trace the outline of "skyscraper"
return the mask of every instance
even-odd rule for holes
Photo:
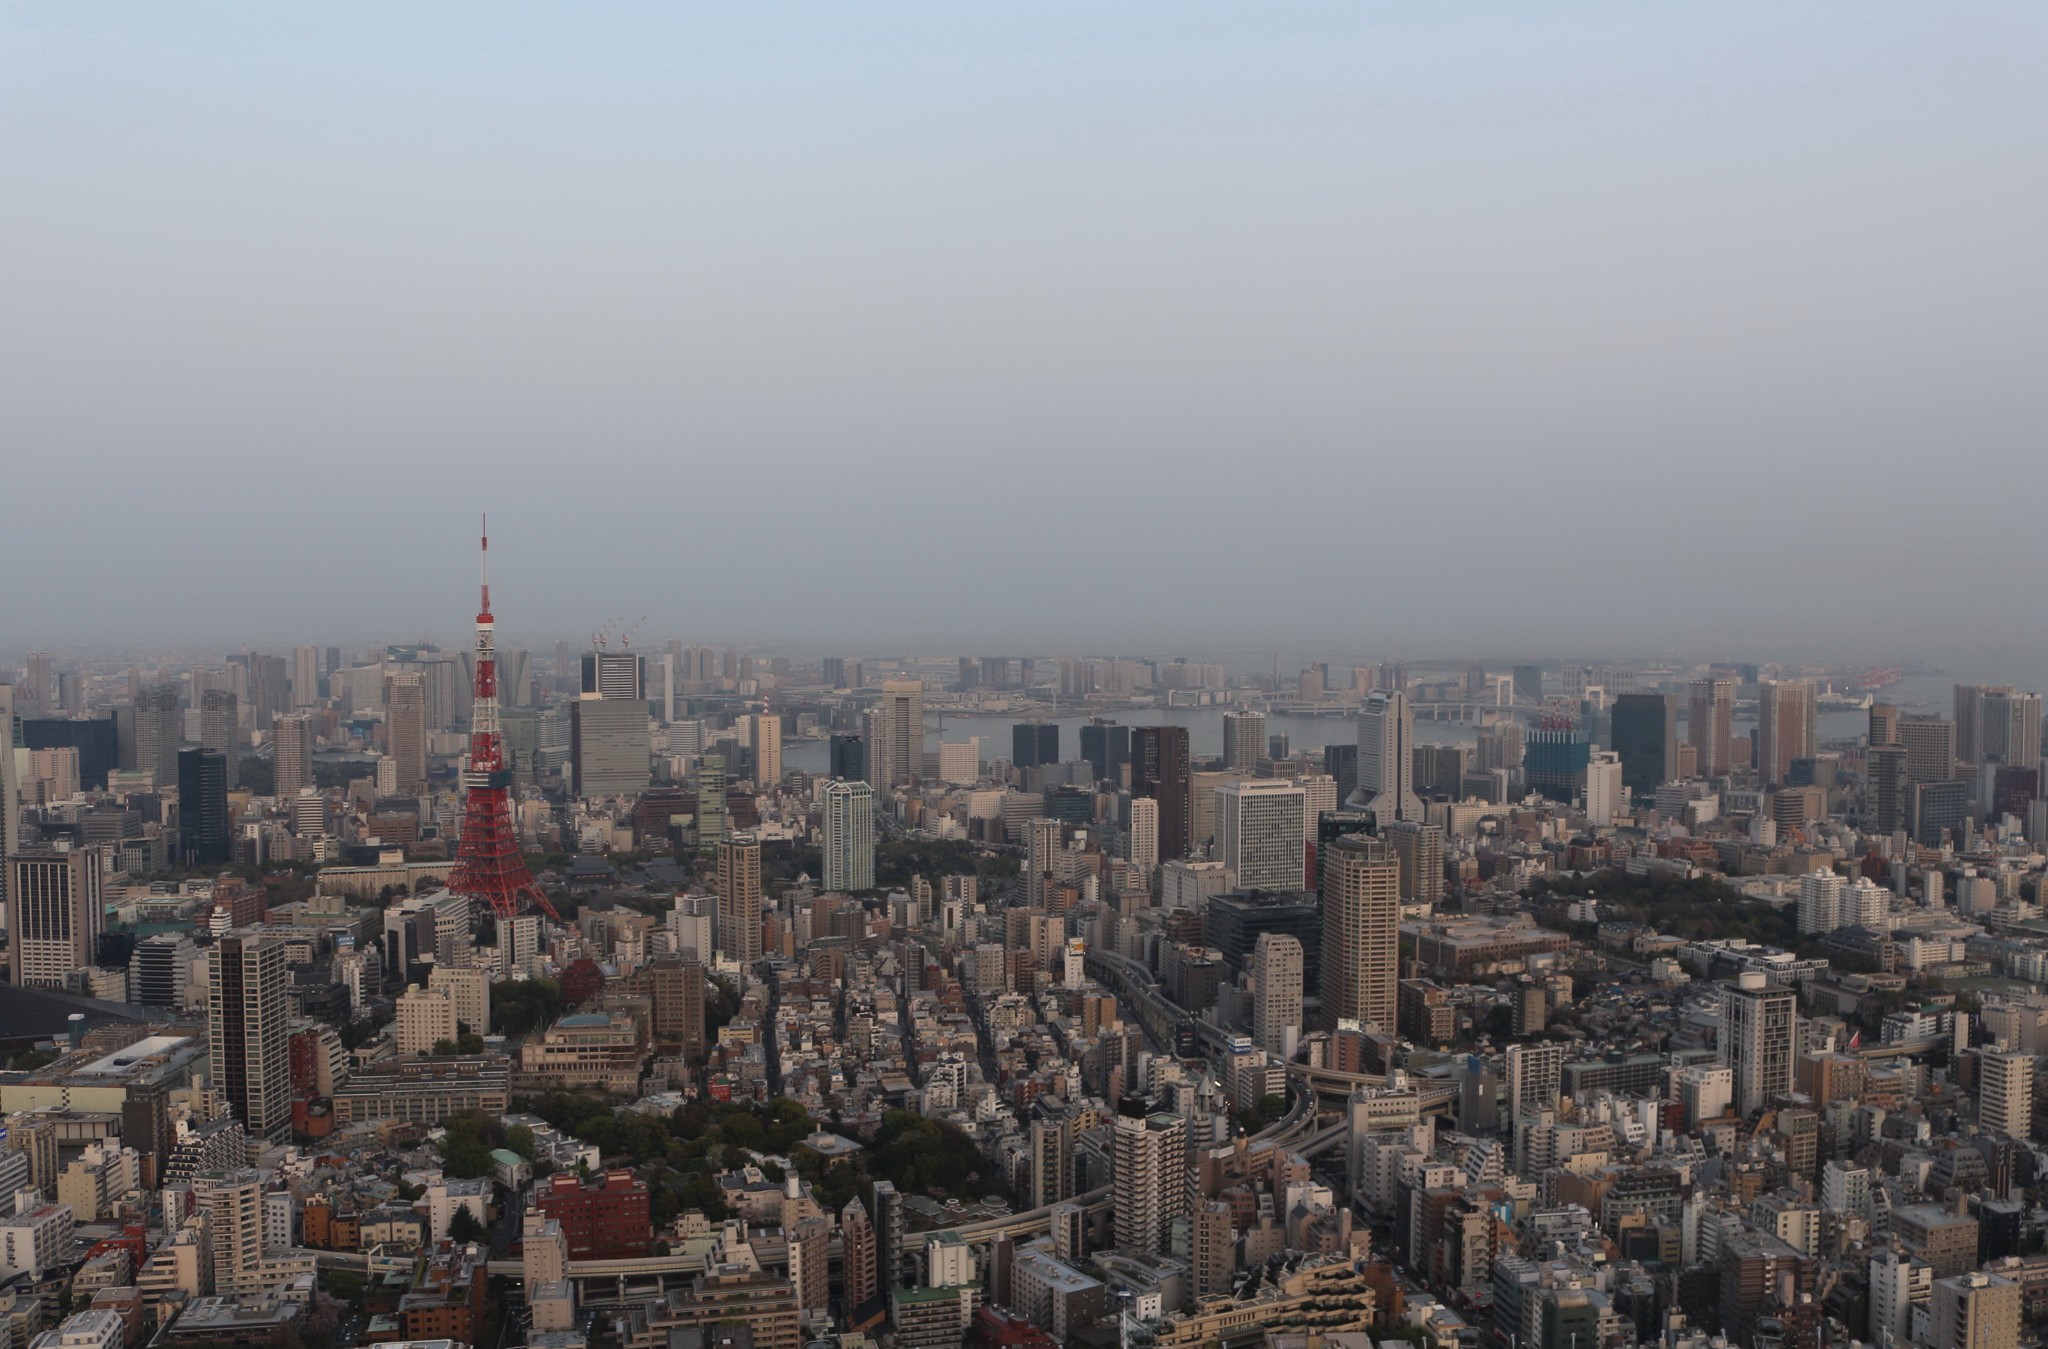
[[[104,924],[102,889],[103,854],[100,846],[91,845],[63,853],[21,852],[7,857],[10,981],[19,986],[64,988],[69,972],[93,965]]]
[[[1306,795],[1302,787],[1278,779],[1249,779],[1216,788],[1216,815],[1221,859],[1235,876],[1238,887],[1245,889],[1299,889],[1303,887],[1306,857],[1304,846]]]
[[[1129,799],[1129,821],[1126,833],[1125,859],[1136,865],[1149,869],[1159,864],[1159,818],[1158,801],[1152,798],[1134,797]]]
[[[220,939],[210,954],[209,1034],[213,1075],[232,1112],[252,1137],[281,1142],[289,1135],[291,1123],[286,986],[290,980],[283,940],[251,930],[231,932]]]
[[[1623,783],[1621,760],[1613,751],[1596,751],[1590,754],[1585,779],[1583,803],[1588,823],[1596,829],[1610,827],[1627,806],[1627,793]]]
[[[208,688],[199,694],[200,718],[200,746],[221,753],[224,758],[227,784],[230,790],[238,786],[241,744],[238,728],[238,704],[234,692],[223,688]]]
[[[588,798],[633,795],[646,790],[650,780],[651,729],[644,701],[639,699],[586,696],[570,703],[571,764],[577,795]]]
[[[754,780],[757,788],[764,791],[779,785],[782,779],[782,723],[780,714],[765,710],[752,716],[750,722],[750,750],[753,756]]]
[[[1435,904],[1443,901],[1445,885],[1445,838],[1442,826],[1414,821],[1399,821],[1380,830],[1380,835],[1388,844],[1399,867],[1399,893],[1404,901]]]
[[[1158,858],[1163,862],[1185,857],[1189,851],[1191,822],[1189,745],[1187,728],[1175,725],[1134,728],[1131,743],[1131,795],[1158,801]]]
[[[1978,752],[1970,761],[1974,763],[1994,759],[2016,768],[2034,769],[2041,759],[2042,695],[2001,689],[1986,692],[1979,705]]]
[[[1869,708],[1868,719],[1867,744],[1871,747],[1898,744],[1897,731],[1898,710],[1895,705],[1883,702],[1873,702]]]
[[[836,780],[827,784],[823,794],[824,834],[823,857],[823,885],[829,891],[859,892],[874,888],[875,823],[873,789],[867,782]]]
[[[311,716],[303,711],[278,716],[273,725],[274,796],[282,802],[297,796],[302,788],[313,786],[313,738]]]
[[[924,741],[922,681],[917,679],[884,680],[882,696],[869,711],[869,730],[866,747],[868,778],[879,796],[919,775],[922,769]]]
[[[1815,731],[1816,701],[1814,684],[1807,680],[1764,681],[1759,687],[1759,723],[1757,767],[1760,781],[1767,787],[1787,783],[1792,762],[1798,759],[1812,759],[1816,749]]]
[[[1866,762],[1865,829],[1881,835],[1890,835],[1905,827],[1907,800],[1910,783],[1908,753],[1904,746],[1896,744],[1878,744],[1868,748]]]
[[[863,780],[867,779],[865,743],[860,735],[835,733],[830,736],[828,751],[828,773],[831,778],[846,780]]]
[[[1122,785],[1125,768],[1131,759],[1131,728],[1112,721],[1096,718],[1080,728],[1080,755],[1090,763],[1093,779]]]
[[[1896,730],[1898,742],[1907,752],[1908,783],[1916,784],[1948,781],[1954,777],[1957,757],[1957,729],[1954,723],[1933,714],[1904,714],[1898,720]]]
[[[762,891],[760,846],[753,834],[738,834],[718,844],[716,881],[719,900],[718,942],[722,952],[749,966],[762,957]]]
[[[1725,776],[1732,768],[1732,719],[1736,688],[1733,679],[1709,676],[1690,681],[1687,726],[1688,741],[1696,750],[1696,771],[1703,777]]]
[[[1012,763],[1019,769],[1060,762],[1059,728],[1056,723],[1033,723],[1013,724]]]
[[[153,773],[156,786],[167,789],[177,779],[177,753],[182,741],[183,724],[178,685],[170,684],[144,685],[135,706],[135,768]]]
[[[1367,807],[1382,827],[1398,820],[1423,820],[1424,806],[1413,790],[1413,716],[1404,692],[1375,692],[1366,701],[1361,712],[1358,735],[1358,786]]]
[[[385,682],[385,722],[386,750],[394,766],[397,792],[402,795],[417,795],[424,792],[427,780],[426,763],[426,716],[424,676],[418,673],[395,673],[387,676]]]
[[[1777,1097],[1792,1091],[1797,1024],[1796,991],[1771,984],[1769,976],[1759,971],[1746,971],[1723,990],[1719,1051],[1721,1063],[1733,1070],[1737,1109],[1745,1116],[1753,1115]]]
[[[1286,1041],[1289,1028],[1298,1033],[1302,1022],[1304,952],[1300,942],[1292,936],[1263,931],[1255,944],[1251,963],[1254,987],[1253,1030],[1258,1045],[1269,1053],[1282,1054],[1292,1047]]]
[[[50,706],[55,701],[56,685],[53,677],[51,654],[46,651],[31,651],[26,658],[24,685],[22,696],[24,701],[36,704],[39,711]]]
[[[1247,709],[1227,711],[1223,718],[1223,757],[1225,770],[1251,773],[1266,750],[1266,719],[1263,713]]]
[[[1389,843],[1365,834],[1346,834],[1330,840],[1323,863],[1323,932],[1320,975],[1324,1018],[1331,1028],[1342,1020],[1353,1020],[1392,1032],[1397,1008],[1400,883],[1399,861]]]
[[[728,818],[726,799],[727,784],[725,759],[722,754],[706,753],[699,758],[697,768],[697,809],[696,824],[698,847],[711,847],[722,843],[726,837]]]
[[[179,751],[178,779],[180,852],[187,866],[210,867],[225,864],[231,856],[227,795],[227,770],[225,758],[216,750],[201,747]]]
[[[1624,786],[1639,798],[1652,797],[1658,786],[1678,779],[1678,723],[1676,701],[1659,693],[1627,693],[1617,696],[1611,714],[1611,738],[1622,765]]]
[[[595,650],[584,654],[581,661],[580,691],[586,697],[644,702],[646,698],[644,655],[628,650]]]

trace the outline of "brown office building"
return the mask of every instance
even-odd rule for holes
[[[1158,861],[1164,862],[1187,857],[1191,841],[1190,758],[1187,728],[1174,726],[1133,728],[1131,751],[1131,795],[1158,801]]]

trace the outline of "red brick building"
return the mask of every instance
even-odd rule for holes
[[[586,1188],[573,1173],[556,1173],[538,1197],[540,1210],[560,1223],[572,1260],[631,1258],[649,1255],[652,1246],[651,1199],[648,1185],[630,1170],[614,1169]]]

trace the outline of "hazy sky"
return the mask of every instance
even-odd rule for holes
[[[412,5],[9,4],[0,9],[0,384],[6,575],[0,642],[467,640],[475,514],[490,509],[507,640],[584,634],[609,615],[648,616],[643,637],[867,649],[1353,647],[1410,655],[1587,649],[1763,656],[2044,644],[2042,477],[2048,469],[2048,5],[2016,4],[1232,4]]]

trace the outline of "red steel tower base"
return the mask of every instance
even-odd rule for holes
[[[483,536],[482,604],[477,619],[473,720],[468,765],[462,776],[467,796],[456,864],[448,888],[456,894],[486,901],[499,917],[516,915],[525,900],[558,922],[560,917],[528,870],[519,849],[510,814],[510,772],[505,766],[499,725],[494,633],[488,586],[488,529]]]

